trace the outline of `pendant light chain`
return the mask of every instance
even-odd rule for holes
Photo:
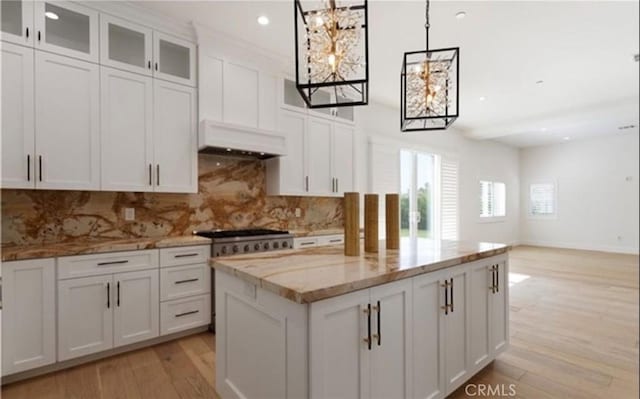
[[[427,52],[429,49],[429,30],[430,26],[429,15],[429,9],[430,1],[426,0],[425,23],[425,30],[426,48]]]

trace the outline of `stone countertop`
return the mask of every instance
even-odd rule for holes
[[[176,247],[196,245],[207,245],[211,243],[210,239],[197,236],[181,236],[177,237],[140,238],[124,239],[102,240],[76,240],[69,242],[25,246],[17,245],[3,245],[1,248],[2,261],[25,260],[25,259],[44,258],[112,252],[160,248]]]
[[[361,247],[361,255],[356,257],[345,256],[343,245],[328,246],[294,250],[284,250],[261,253],[212,258],[209,264],[218,271],[225,272],[298,303],[309,303],[378,285],[505,253],[510,250],[510,246],[493,243],[480,243],[402,238],[400,250],[385,250],[385,242],[381,240],[379,253],[365,253]]]

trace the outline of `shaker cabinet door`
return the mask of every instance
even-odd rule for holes
[[[307,174],[309,193],[321,196],[329,196],[333,195],[333,178],[331,174],[331,165],[332,135],[333,125],[331,121],[321,118],[308,116],[307,143],[305,154],[306,156]]]
[[[34,42],[34,2],[31,0],[2,0],[0,3],[0,38],[4,41],[26,46],[32,47]]]
[[[474,370],[478,370],[485,366],[490,360],[491,353],[490,332],[490,301],[492,293],[492,274],[491,265],[481,261],[473,263],[469,268],[470,294],[469,309],[470,318],[469,333],[469,346],[471,358],[471,366]]]
[[[153,73],[156,78],[195,87],[196,85],[196,47],[192,42],[159,32],[153,31],[154,45],[154,58]]]
[[[114,274],[113,278],[115,289],[114,296],[114,347],[130,344],[159,336],[159,273],[158,269],[143,271]]]
[[[152,62],[153,40],[153,34],[151,29],[146,27],[135,24],[128,21],[105,14],[100,14],[100,63],[102,65],[151,76],[153,68]]]

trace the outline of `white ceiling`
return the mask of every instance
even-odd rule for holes
[[[461,47],[460,87],[460,118],[454,124],[472,138],[497,140],[513,146],[522,147],[560,142],[567,136],[572,140],[599,135],[620,134],[619,126],[632,124],[637,126],[624,132],[638,134],[639,75],[638,64],[632,59],[639,49],[639,3],[635,1],[621,2],[553,1],[543,2],[507,1],[433,1],[431,7],[430,48],[457,46]],[[293,59],[293,0],[280,1],[159,1],[143,2],[144,7],[187,21],[194,21],[255,44],[283,58]],[[399,73],[403,52],[424,49],[424,1],[379,1],[369,1],[370,32],[370,99],[395,107],[399,106]],[[256,18],[260,15],[267,15],[271,22],[268,26],[257,25]],[[458,11],[466,11],[466,18],[459,20],[454,17]]]

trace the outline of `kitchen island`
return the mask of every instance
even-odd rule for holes
[[[378,254],[364,253],[357,257],[344,257],[342,245],[217,258],[210,261],[216,271],[216,308],[217,320],[216,357],[216,389],[222,398],[331,398],[342,397],[365,398],[434,398],[446,396],[493,360],[508,344],[508,246],[501,244],[415,239],[402,239],[400,250],[385,250],[383,241]]]

